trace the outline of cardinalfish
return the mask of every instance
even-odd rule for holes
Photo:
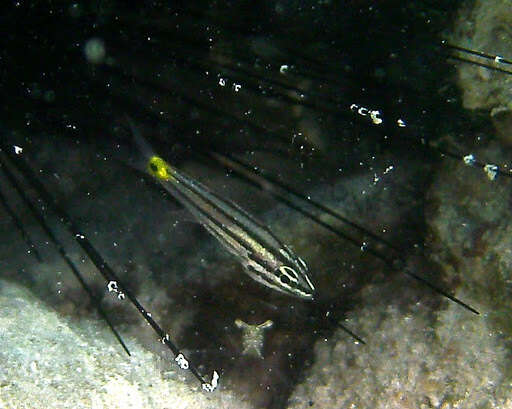
[[[219,196],[204,185],[178,170],[156,154],[134,126],[130,123],[136,144],[144,156],[146,171],[159,182],[161,186],[182,204],[205,228],[214,237],[232,254],[238,258],[247,274],[256,281],[267,287],[298,298],[310,300],[314,298],[315,288],[308,276],[308,268],[305,262],[283,243],[266,226],[236,204]]]

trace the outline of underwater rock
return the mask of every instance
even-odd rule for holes
[[[482,313],[478,317],[448,301],[443,301],[436,310],[430,305],[433,294],[420,291],[407,280],[397,276],[386,282],[368,285],[362,293],[361,309],[350,313],[348,324],[366,339],[367,345],[355,345],[340,329],[331,338],[315,343],[314,363],[290,399],[290,408],[336,408],[340,407],[405,408],[512,408],[510,372],[511,364],[507,349],[512,334],[509,319],[511,313],[510,286],[512,235],[509,213],[510,182],[506,177],[490,182],[482,171],[479,181],[477,170],[461,163],[445,162],[430,187],[426,220],[430,235],[427,239],[430,256],[442,270],[445,281],[451,283],[457,297],[467,301]],[[496,145],[475,153],[479,157],[500,158],[500,147]]]
[[[462,8],[452,38],[452,42],[471,49],[481,51],[499,56],[508,56],[512,54],[512,43],[509,28],[512,23],[512,15],[510,11],[510,2],[501,0],[482,0],[474,2],[468,2],[472,8]],[[512,109],[510,87],[512,80],[512,76],[475,65],[467,64],[459,64],[457,70],[459,87],[462,91],[462,102],[464,107],[471,110],[482,109],[488,112],[501,140],[508,144],[512,143],[510,135],[512,126],[511,113]],[[486,61],[488,65],[503,69],[507,66],[494,61]]]
[[[494,180],[488,180],[482,171],[481,179],[475,184],[475,170],[467,167],[462,163],[446,163],[440,171],[436,183],[430,193],[430,206],[427,210],[432,243],[437,254],[437,261],[441,263],[446,274],[452,281],[460,283],[459,288],[482,306],[483,318],[488,322],[490,333],[499,334],[503,342],[509,342],[512,338],[512,329],[509,317],[512,309],[511,297],[512,263],[512,225],[510,221],[511,179],[500,175]],[[510,154],[500,143],[493,143],[475,153],[477,157],[492,158],[502,164]]]
[[[452,303],[446,303],[447,308],[435,314],[422,301],[405,308],[398,305],[415,294],[406,280],[395,280],[391,283],[367,288],[364,293],[365,307],[352,315],[349,325],[366,336],[367,345],[358,345],[350,341],[345,333],[338,331],[329,339],[317,342],[314,352],[315,361],[306,378],[298,386],[289,401],[289,408],[395,408],[511,408],[512,404],[506,381],[507,351],[499,336],[486,317],[473,315]],[[393,300],[393,294],[399,291],[400,295]],[[461,298],[466,294],[458,293]]]
[[[512,22],[510,11],[510,2],[501,0],[480,0],[475,2],[472,9],[461,9],[458,21],[453,33],[453,42],[461,46],[501,56],[507,56],[512,54],[510,35],[508,28]],[[512,80],[510,76],[470,64],[460,64],[458,68],[458,75],[459,85],[463,92],[463,97],[462,101],[465,108],[470,109],[484,109],[488,110],[501,105],[508,105],[510,98],[507,85]]]
[[[490,115],[498,136],[502,141],[508,145],[512,144],[512,104],[509,104],[509,106],[499,106],[492,109]]]
[[[125,356],[119,346],[113,343],[111,332],[100,323],[90,319],[72,320],[64,318],[43,304],[26,289],[7,281],[0,281],[0,303],[2,310],[0,321],[0,407],[7,408],[106,408],[249,408],[247,404],[235,398],[233,394],[224,389],[212,394],[201,392],[197,384],[192,382],[188,373],[181,373],[169,356],[163,360],[140,347],[133,338],[127,336],[126,340],[132,353],[131,357]]]

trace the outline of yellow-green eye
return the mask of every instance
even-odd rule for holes
[[[168,180],[172,178],[169,166],[167,164],[163,159],[157,156],[152,156],[148,162],[148,169],[149,173],[158,179],[163,180]]]

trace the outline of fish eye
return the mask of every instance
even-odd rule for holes
[[[156,172],[158,169],[159,168],[155,165],[157,164],[151,163],[150,165],[150,169],[154,172]]]

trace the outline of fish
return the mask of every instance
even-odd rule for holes
[[[218,195],[206,186],[171,165],[163,158],[156,154],[131,121],[129,121],[135,143],[143,156],[145,171],[194,216],[197,220],[225,249],[239,260],[247,274],[257,282],[269,288],[296,298],[313,301],[315,294],[315,288],[309,276],[309,270],[305,261],[294,253],[292,249],[281,241],[269,228],[235,203]]]

